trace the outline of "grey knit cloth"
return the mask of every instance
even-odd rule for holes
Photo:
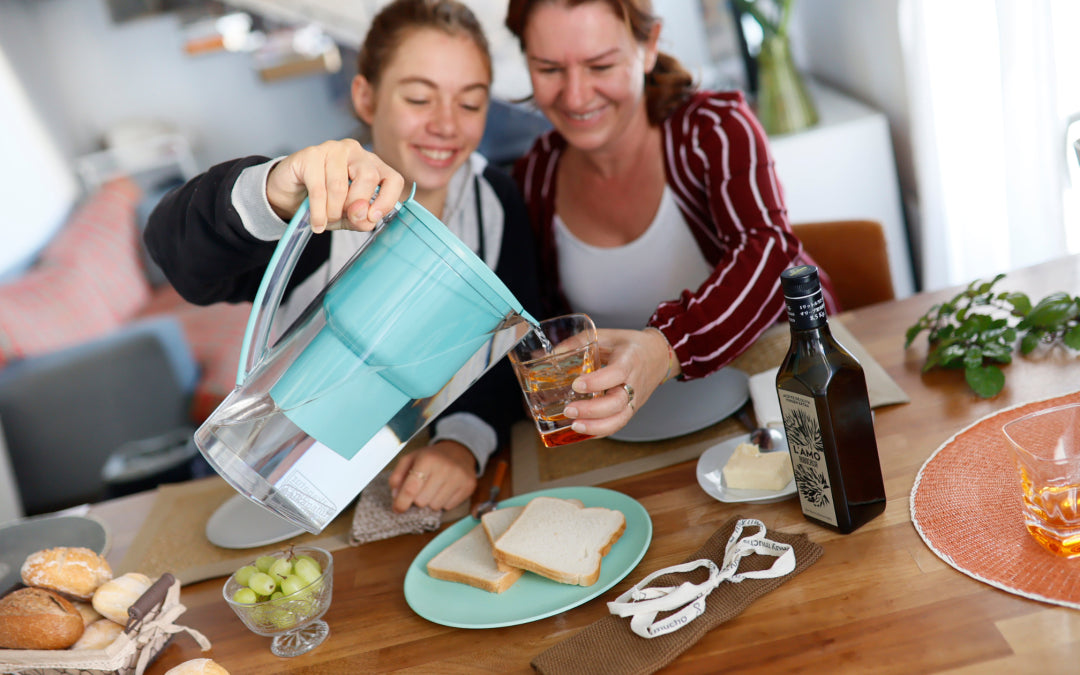
[[[387,481],[391,470],[385,470],[369,483],[361,493],[355,509],[349,540],[353,546],[405,534],[417,534],[438,529],[442,523],[443,512],[429,508],[413,506],[403,513],[393,512],[391,491]]]

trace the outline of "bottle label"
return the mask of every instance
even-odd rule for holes
[[[788,318],[791,326],[796,329],[802,330],[820,327],[827,322],[827,312],[822,292],[819,290],[807,296],[795,297],[785,296]]]
[[[838,527],[835,501],[825,456],[823,438],[814,398],[781,389],[778,390],[782,416],[802,511],[807,515]]]

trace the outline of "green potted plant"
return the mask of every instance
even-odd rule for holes
[[[968,386],[980,397],[991,398],[1001,391],[1005,383],[1005,375],[1000,366],[1011,362],[1014,350],[1018,349],[1022,355],[1028,355],[1041,345],[1051,346],[1060,344],[1072,350],[1080,350],[1080,297],[1063,292],[1053,293],[1034,304],[1025,293],[995,290],[995,286],[1006,276],[1000,273],[989,281],[976,280],[950,300],[935,305],[914,324],[907,329],[905,347],[910,347],[921,333],[927,332],[928,350],[923,372],[936,368],[963,369]]]
[[[756,104],[757,114],[768,134],[785,134],[813,126],[819,121],[817,110],[791,55],[788,28],[793,0],[734,0],[737,7],[752,18],[761,28],[763,36],[757,59],[758,85]]]

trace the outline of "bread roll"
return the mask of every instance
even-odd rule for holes
[[[102,618],[101,614],[95,610],[90,602],[74,600],[71,603],[83,618],[84,626],[88,626],[98,620]]]
[[[23,588],[0,598],[0,648],[29,649],[64,649],[77,641],[84,631],[82,617],[69,601],[56,593],[41,588]]]
[[[89,600],[99,586],[112,578],[113,574],[108,562],[104,558],[88,548],[76,547],[58,547],[37,551],[26,558],[21,569],[21,579],[26,585],[55,591],[75,599]]]
[[[198,658],[187,661],[176,666],[167,671],[164,675],[229,675],[228,671],[211,659],[205,658]]]
[[[101,618],[86,627],[81,637],[71,646],[71,650],[90,649],[97,650],[107,648],[123,632],[124,626],[105,618]]]
[[[104,617],[122,625],[126,625],[128,620],[128,609],[152,584],[152,580],[144,574],[134,572],[130,572],[104,583],[93,595],[92,603],[95,610],[99,612]]]

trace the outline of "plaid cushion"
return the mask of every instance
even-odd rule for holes
[[[11,283],[0,285],[0,365],[8,361],[51,352],[85,342],[114,330],[133,316],[148,299],[150,291],[140,258],[141,249],[134,214],[142,192],[131,179],[121,178],[107,183],[76,208],[61,231],[43,252],[38,262],[23,276]]]

